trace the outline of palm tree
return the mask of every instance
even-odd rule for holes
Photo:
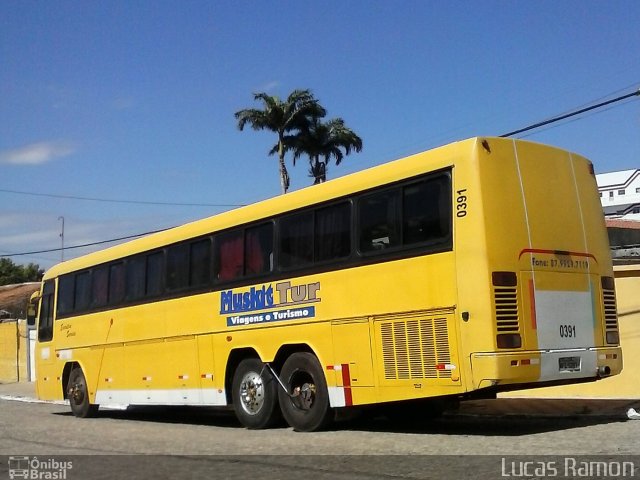
[[[279,161],[279,168],[282,192],[286,193],[290,185],[290,181],[284,158],[286,153],[285,138],[287,133],[306,128],[311,122],[326,115],[326,111],[319,103],[310,90],[295,90],[283,101],[278,97],[262,93],[254,93],[254,100],[261,101],[263,105],[263,109],[244,109],[234,113],[238,123],[238,128],[242,131],[248,122],[254,130],[269,130],[277,133],[278,141],[276,145],[269,153],[270,155],[277,152]]]
[[[293,160],[295,166],[295,161],[303,154],[309,157],[310,166],[309,171],[310,177],[314,178],[314,185],[326,181],[326,174],[327,166],[333,156],[338,166],[346,155],[350,155],[352,150],[358,152],[362,151],[362,139],[344,124],[344,120],[340,118],[333,119],[325,123],[316,118],[306,129],[302,129],[298,135],[284,138],[288,148],[293,150],[294,154]]]

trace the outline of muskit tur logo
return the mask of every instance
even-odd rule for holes
[[[289,281],[276,283],[274,287],[271,283],[257,287],[252,287],[248,290],[229,290],[221,292],[221,301],[220,314],[231,314],[257,311],[280,307],[295,307],[299,305],[320,302],[319,294],[320,288],[320,282],[298,285],[293,285]],[[315,317],[315,306],[310,306],[295,308],[287,308],[283,310],[274,310],[248,315],[235,315],[227,317],[227,326],[235,326],[291,319]]]

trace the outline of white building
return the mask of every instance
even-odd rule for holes
[[[634,169],[595,175],[605,216],[607,219],[640,220],[640,169]]]

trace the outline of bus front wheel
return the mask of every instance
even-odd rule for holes
[[[74,367],[70,374],[67,386],[67,394],[72,412],[76,417],[83,418],[94,417],[97,413],[100,405],[91,404],[89,400],[89,395],[85,375],[80,367]]]
[[[330,422],[333,412],[329,404],[328,390],[324,373],[317,359],[313,354],[305,352],[299,352],[291,355],[285,362],[281,371],[280,377],[287,390],[279,389],[280,406],[285,420],[294,430],[306,432],[320,430]]]
[[[274,425],[280,418],[280,413],[278,405],[277,383],[270,370],[265,368],[262,362],[255,358],[248,358],[241,361],[234,374],[232,386],[232,399],[235,413],[238,419],[243,426],[250,429],[263,429]]]

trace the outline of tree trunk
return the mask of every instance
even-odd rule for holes
[[[279,169],[281,185],[282,190],[282,194],[286,194],[290,184],[289,176],[286,168],[284,156],[284,145],[283,136],[281,133],[279,136],[278,150],[279,162]]]

